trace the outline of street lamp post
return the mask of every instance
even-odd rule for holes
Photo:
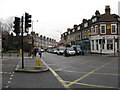
[[[3,27],[1,27],[1,31],[0,38],[1,38],[0,45],[1,45],[0,47],[1,53],[0,51],[1,55],[1,58],[3,58],[3,52],[2,43],[2,39]]]
[[[34,44],[34,37],[32,33],[32,48],[33,50]],[[33,33],[33,22],[36,22],[34,21],[32,21],[32,31]],[[37,23],[39,21],[37,20],[36,20]]]
[[[60,35],[59,40],[61,37],[61,31],[57,31]]]

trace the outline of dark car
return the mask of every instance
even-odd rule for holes
[[[79,55],[84,55],[85,54],[83,50],[78,50],[77,53]]]
[[[77,55],[84,55],[85,54],[84,51],[85,50],[83,50],[79,47],[74,47],[74,51],[75,50]]]

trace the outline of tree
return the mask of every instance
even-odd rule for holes
[[[7,31],[9,34],[12,30],[14,17],[12,16],[6,19],[6,20],[2,18],[0,18],[0,33],[5,32],[3,31]]]
[[[2,37],[2,49],[3,47],[6,51],[8,49],[10,45],[9,43],[10,39],[9,41],[9,35],[12,30],[13,22],[13,18],[15,17],[10,17],[6,19],[6,20],[2,18],[0,18],[0,33]]]
[[[12,16],[6,19],[7,30],[8,32],[12,31],[13,26],[14,16]]]

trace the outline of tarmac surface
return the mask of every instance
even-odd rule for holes
[[[19,59],[18,63],[16,60],[18,59],[13,60],[15,59],[12,60],[12,55],[10,60],[2,60],[8,64],[3,63],[5,67],[4,66],[3,71],[4,69],[8,71],[9,69],[8,65],[9,66],[13,65],[11,61],[16,62],[17,62],[15,66],[15,73],[13,73],[11,72],[9,80],[5,80],[9,82],[5,88],[49,88],[68,88],[73,90],[76,88],[83,90],[81,89],[85,88],[95,88],[100,88],[104,90],[103,88],[107,88],[105,90],[109,88],[109,90],[113,90],[117,88],[119,86],[118,83],[118,78],[120,74],[119,75],[118,68],[118,63],[119,59],[118,55],[104,55],[90,54],[82,56],[75,56],[65,57],[61,55],[59,55],[48,53],[43,53],[43,55],[42,59],[39,58],[39,54],[38,56],[34,58],[25,56],[24,59],[24,68],[22,68],[22,62],[21,57],[17,58]],[[4,72],[3,74],[5,78],[7,74],[7,73]],[[41,65],[39,67],[39,63],[40,62],[36,63],[37,60],[41,62],[40,63]],[[3,83],[7,84],[5,82],[5,81]],[[14,67],[10,68],[13,69]],[[43,72],[45,73],[40,73]]]

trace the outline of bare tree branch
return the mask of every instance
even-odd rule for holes
[[[0,33],[3,31],[7,31],[9,34],[11,30],[12,32],[13,23],[14,17],[12,16],[10,17],[5,20],[1,18],[0,21]]]

